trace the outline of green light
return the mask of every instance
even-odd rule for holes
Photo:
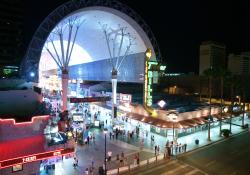
[[[160,66],[160,70],[163,71],[165,71],[166,67],[167,66]]]
[[[3,69],[3,73],[6,75],[13,73],[12,72],[12,70],[10,69]]]

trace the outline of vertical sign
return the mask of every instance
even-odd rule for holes
[[[147,61],[147,69],[148,67],[147,74],[147,82],[146,97],[146,105],[148,106],[152,106],[153,100],[152,94],[153,90],[153,79],[154,79],[152,65],[158,65],[158,63],[157,62]]]

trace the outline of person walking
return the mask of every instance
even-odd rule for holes
[[[110,139],[111,141],[112,136],[112,132],[109,133]]]
[[[178,144],[176,144],[175,147],[175,154],[177,154],[178,150]]]
[[[108,151],[108,161],[111,161],[112,152],[110,151]]]
[[[93,142],[95,145],[95,135],[94,132],[92,138],[93,136]]]
[[[91,161],[91,167],[94,168],[94,158],[92,156]]]
[[[89,174],[92,175],[94,174],[94,171],[92,167],[90,167],[89,170]]]
[[[85,175],[88,175],[89,173],[89,169],[87,167],[85,170]]]
[[[155,156],[157,153],[157,145],[155,145]]]
[[[90,142],[90,137],[88,135],[87,137],[87,142],[88,146]]]
[[[75,156],[74,159],[73,167],[76,168],[78,165],[78,160]]]
[[[158,144],[157,149],[157,154],[159,155],[160,150],[160,146]]]
[[[137,164],[138,166],[140,161],[139,156],[139,152],[137,155]]]
[[[187,146],[186,142],[184,145],[184,152],[186,152]]]
[[[136,165],[137,161],[137,154],[135,154],[134,157],[134,165]]]

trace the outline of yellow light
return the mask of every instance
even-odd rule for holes
[[[68,137],[72,137],[72,132],[69,132],[67,133]]]
[[[147,59],[150,59],[152,55],[152,51],[149,47],[146,51],[145,56],[146,54]]]
[[[153,110],[152,112],[152,116],[155,117],[157,117],[158,114],[157,114],[156,110]]]
[[[227,113],[229,109],[227,108],[229,107],[225,107],[224,110],[225,113]]]

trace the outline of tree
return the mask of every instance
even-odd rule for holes
[[[227,77],[227,82],[226,80],[227,84],[226,84],[230,89],[230,102],[231,100],[230,111],[229,109],[230,113],[230,123],[229,121],[230,126],[229,129],[231,133],[232,129],[232,121],[233,109],[235,97],[235,90],[238,85],[239,87],[239,78],[235,75],[231,75]]]
[[[211,103],[212,87],[212,79],[214,75],[215,71],[214,73],[214,69],[212,69],[212,66],[211,68],[204,70],[203,74],[208,78],[208,88],[209,86],[208,90],[209,104],[209,111],[208,126],[208,138],[209,142],[211,140],[210,135],[210,131],[211,127],[210,123],[211,117]]]
[[[222,122],[223,111],[224,101],[224,80],[232,74],[227,70],[221,67],[220,67],[216,69],[214,75],[216,76],[214,77],[219,77],[220,79],[220,118],[221,116],[219,123],[220,121],[220,134],[221,136]]]

